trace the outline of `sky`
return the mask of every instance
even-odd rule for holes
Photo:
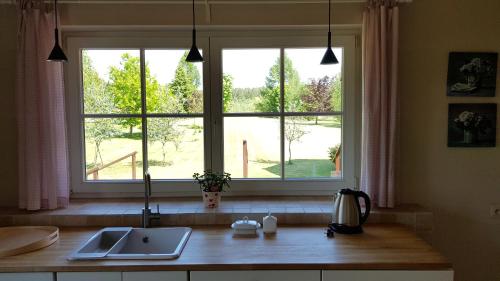
[[[268,74],[269,70],[276,61],[279,56],[279,49],[225,49],[222,54],[223,60],[223,70],[224,74],[230,74],[233,78],[233,88],[255,88],[264,86],[265,78]],[[320,65],[319,63],[325,51],[325,48],[308,48],[306,49],[285,49],[285,56],[290,57],[294,67],[298,72],[302,82],[306,83],[312,78],[318,79],[327,75],[332,77],[340,73],[343,59],[341,48],[334,48],[334,52],[340,63],[336,65]],[[152,74],[163,85],[170,83],[173,79],[175,74],[175,69],[185,50],[146,50],[145,55],[146,61]],[[111,66],[119,67],[122,54],[127,53],[139,57],[139,50],[101,50],[93,49],[87,51],[91,59],[96,70],[104,80],[109,80],[108,73]],[[202,77],[202,63],[196,63],[197,67]]]

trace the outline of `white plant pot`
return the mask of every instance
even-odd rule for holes
[[[221,193],[223,192],[208,192],[202,191],[202,194],[204,205],[207,208],[216,208],[219,206],[221,198]]]

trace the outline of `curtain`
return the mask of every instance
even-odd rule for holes
[[[28,210],[53,209],[67,206],[69,201],[69,179],[65,111],[63,72],[62,63],[46,62],[54,42],[54,13],[48,12],[42,1],[24,0],[17,1],[18,22],[16,98],[17,106],[18,138],[18,161],[19,207]]]
[[[399,12],[396,1],[382,0],[370,0],[364,12],[363,19],[363,96],[361,180],[361,189],[370,195],[375,205],[379,207],[387,207],[391,208],[395,206],[396,155],[397,143],[398,95],[397,90],[398,56],[398,30]]]

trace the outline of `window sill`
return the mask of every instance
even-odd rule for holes
[[[153,198],[151,205],[153,209],[159,203],[161,216],[160,225],[165,226],[182,225],[186,226],[197,225],[229,225],[235,220],[247,215],[250,219],[261,220],[269,211],[277,217],[279,224],[325,225],[329,223],[331,219],[332,200],[330,196],[323,197],[223,197],[220,208],[214,209],[204,208],[201,198],[196,197],[171,199],[167,198]],[[70,208],[46,211],[31,212],[10,208],[0,208],[0,226],[13,225],[45,225],[68,226],[139,226],[141,222],[141,212],[144,205],[142,198],[127,199],[72,199]],[[370,215],[367,223],[397,223],[405,225],[418,232],[432,232],[432,213],[416,205],[403,205],[393,209],[374,209]]]

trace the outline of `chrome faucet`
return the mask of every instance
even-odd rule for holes
[[[145,205],[143,209],[142,210],[142,226],[143,228],[147,228],[151,227],[151,224],[152,220],[159,220],[160,218],[159,204],[157,204],[157,212],[153,213],[149,207],[149,202],[151,194],[151,177],[149,171],[146,171],[144,176],[145,188]]]

